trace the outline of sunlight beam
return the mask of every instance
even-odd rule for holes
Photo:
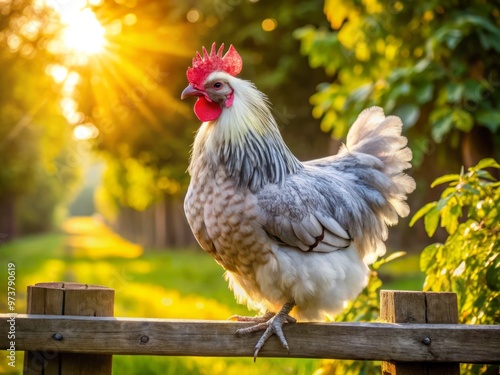
[[[100,23],[91,9],[86,8],[66,15],[63,20],[65,22],[66,26],[62,34],[62,41],[68,49],[80,54],[89,55],[95,54],[103,51],[106,44],[105,33],[105,29]]]

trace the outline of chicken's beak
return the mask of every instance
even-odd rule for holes
[[[205,95],[203,91],[197,89],[191,84],[189,84],[183,91],[181,95],[181,99],[185,99],[186,97],[193,96],[203,96]]]

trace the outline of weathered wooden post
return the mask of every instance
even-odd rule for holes
[[[65,315],[109,317],[114,315],[114,290],[101,286],[82,284],[57,282],[59,283],[40,283],[28,287],[27,314]],[[112,371],[112,355],[63,353],[55,351],[33,351],[25,352],[24,375],[53,375],[65,374],[94,375],[110,375]],[[64,334],[60,332],[54,332],[51,340],[64,342]]]
[[[381,302],[381,320],[391,323],[413,323],[436,324],[458,324],[458,312],[457,297],[455,293],[412,292],[383,290],[380,292]],[[425,363],[397,362],[382,362],[382,375],[460,375],[459,363]],[[422,337],[422,344],[432,348],[432,345],[440,345],[432,341],[432,337]]]

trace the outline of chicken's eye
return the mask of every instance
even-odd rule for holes
[[[213,87],[217,89],[219,89],[223,86],[222,82],[218,81],[214,83]]]

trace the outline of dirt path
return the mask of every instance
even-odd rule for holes
[[[70,254],[75,257],[83,256],[95,259],[105,257],[117,257],[134,258],[139,256],[144,252],[141,246],[130,242],[112,231],[106,224],[97,218],[92,216],[84,216],[82,217],[71,217],[66,220],[62,227],[64,231],[68,236],[66,240],[66,251]]]

